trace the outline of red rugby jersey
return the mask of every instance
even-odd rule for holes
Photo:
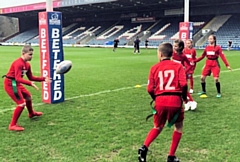
[[[184,53],[178,54],[178,53],[174,51],[173,53],[172,60],[175,62],[182,64],[184,67],[185,63],[189,65],[190,65],[190,62]]]
[[[177,93],[184,95],[186,95],[187,94],[182,94],[183,92],[182,93],[183,88],[187,86],[186,76],[185,71],[182,65],[171,60],[164,60],[160,62],[151,67],[148,80],[148,84],[147,89],[148,93],[152,96],[156,96],[168,93],[168,94]],[[173,96],[169,95],[171,96],[167,96],[168,100],[160,101],[157,102],[162,102],[162,105],[173,106],[179,107],[182,103],[182,101],[181,97],[177,96]],[[157,99],[162,97],[161,96],[157,98]]]
[[[217,45],[218,46],[212,46],[208,45],[204,50],[203,54],[198,58],[194,61],[197,62],[201,61],[205,56],[207,58],[206,63],[206,65],[213,66],[218,66],[218,64],[219,64],[217,60],[219,57],[220,56],[226,66],[226,67],[230,65],[229,64],[223,52],[222,51],[221,47]]]
[[[174,51],[173,54],[172,59],[173,61],[181,64],[185,67],[186,66],[185,70],[186,72],[186,73],[190,70],[191,66],[192,66],[190,62],[184,53],[178,54],[178,53]]]
[[[186,56],[190,62],[196,59],[196,50],[193,48],[185,48],[183,52]]]
[[[22,58],[19,58],[12,63],[8,72],[6,75],[8,78],[12,78],[15,79],[17,84],[25,84],[31,86],[31,81],[43,81],[46,79],[43,77],[37,77],[32,75],[31,67],[29,63],[24,61]],[[23,79],[23,76],[26,74],[28,78],[30,81]],[[7,79],[10,84],[11,84],[11,80],[9,79]]]

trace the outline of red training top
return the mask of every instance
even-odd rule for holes
[[[216,61],[218,58],[220,56],[226,66],[226,67],[230,65],[229,64],[223,52],[222,51],[221,47],[217,45],[218,46],[212,46],[208,45],[204,50],[203,54],[201,55],[203,56],[201,56],[195,60],[195,62],[199,62],[200,61],[206,56],[207,60],[206,61],[206,65],[209,66],[218,66],[218,62]]]
[[[40,81],[44,81],[45,79],[45,77],[37,77],[32,75],[31,67],[29,63],[24,61],[22,58],[18,58],[20,59],[15,60],[11,65],[9,70],[7,74],[6,73],[7,78],[11,78],[16,80],[17,85],[24,84],[31,86],[32,83],[30,81]],[[26,74],[29,80],[28,82],[28,80],[23,79],[23,76]],[[11,81],[10,79],[6,79],[9,84],[11,85]]]
[[[172,59],[173,61],[181,64],[185,67],[186,64],[187,68],[185,68],[186,73],[190,70],[191,66],[192,66],[190,62],[184,53],[178,54],[178,53],[174,51],[173,54]]]
[[[196,59],[196,50],[193,48],[185,48],[183,52],[191,63],[193,61]]]
[[[156,103],[157,101],[160,105],[159,101],[164,106],[181,107],[182,101],[181,97],[183,87],[187,86],[186,75],[183,66],[180,64],[170,60],[162,60],[162,61],[158,63],[151,67],[149,76],[147,89],[148,93],[152,96],[159,96],[159,97],[156,98]],[[165,100],[158,100],[163,97],[168,99]],[[175,94],[177,93],[181,94],[179,96],[175,95],[171,95],[171,94]],[[158,95],[164,95],[164,93],[168,95],[169,96],[160,96]]]

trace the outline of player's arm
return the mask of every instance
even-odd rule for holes
[[[31,67],[29,67],[29,69],[27,73],[26,74],[29,80],[34,81],[40,82],[44,81],[50,83],[51,83],[52,79],[53,78],[45,77],[37,77],[32,75]]]
[[[193,49],[192,54],[192,59],[195,60],[196,60],[196,51],[197,50]]]
[[[196,50],[194,49],[192,49],[192,62],[191,62],[193,66],[197,65],[195,64],[196,56]]]
[[[12,66],[14,66],[15,76],[16,83],[17,82],[22,84],[26,84],[27,85],[32,86],[32,82],[29,81],[22,78],[22,69],[21,65],[16,64]]]
[[[150,70],[149,78],[148,79],[148,83],[147,90],[152,99],[155,100],[155,96],[154,91],[155,91],[154,78],[152,73]]]
[[[184,64],[186,67],[185,72],[187,73],[190,69],[191,69],[192,65],[191,63],[185,55],[184,56]],[[186,65],[187,65],[188,66],[186,66]]]
[[[187,92],[188,88],[186,78],[186,74],[184,68],[181,66],[179,66],[178,75],[179,80],[179,84],[182,90],[182,98],[186,103],[187,101]]]
[[[230,66],[223,52],[222,51],[222,50],[219,46],[219,55],[223,61],[226,67],[231,70]]]
[[[29,69],[27,73],[26,74],[29,80],[31,81],[35,81],[40,82],[45,81],[45,77],[41,77],[33,76],[31,69],[31,67],[29,67]]]
[[[194,62],[198,62],[202,60],[206,55],[206,50],[204,50],[203,54],[198,58],[195,59]]]
[[[184,64],[190,66],[191,66],[191,63],[186,56],[185,54],[183,58],[184,58]]]

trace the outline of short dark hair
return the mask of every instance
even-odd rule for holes
[[[184,42],[182,41],[183,40],[177,39],[173,42],[177,44],[178,44],[180,52],[181,51],[182,52],[184,48]]]
[[[158,50],[164,55],[162,56],[168,57],[172,57],[173,51],[173,47],[171,43],[163,43],[159,45]]]
[[[30,46],[32,45],[24,45],[22,48],[22,53],[34,52],[32,51],[34,51],[32,47]]]

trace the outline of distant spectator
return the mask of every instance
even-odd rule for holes
[[[229,40],[228,43],[228,51],[230,51],[232,46],[232,40]]]
[[[138,36],[137,36],[134,42],[134,53],[135,55],[137,50],[138,54],[140,54],[140,49],[139,45],[141,41],[139,40]]]
[[[115,53],[117,46],[118,48],[119,39],[117,37],[114,41],[114,46],[113,50]]]
[[[145,43],[145,48],[148,49],[148,42],[149,42],[146,38]]]

